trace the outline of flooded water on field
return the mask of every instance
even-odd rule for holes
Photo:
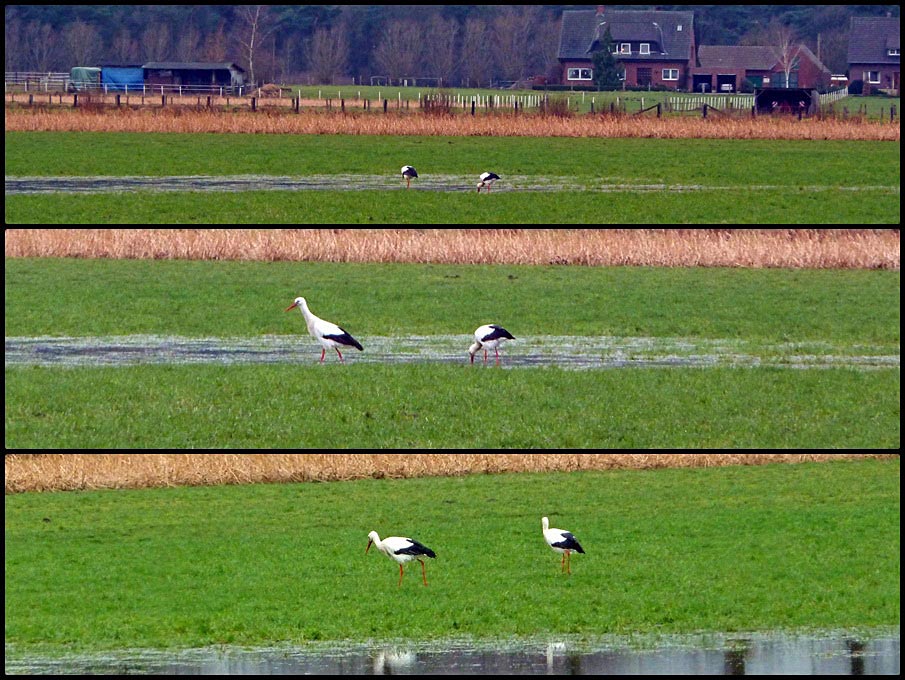
[[[5,177],[5,195],[43,193],[88,193],[193,191],[197,192],[290,191],[333,190],[337,191],[386,190],[407,189],[401,176],[390,175],[340,174],[335,175],[279,176],[266,175],[188,176],[167,176],[159,177],[137,176],[29,177]],[[554,191],[629,192],[664,192],[679,193],[701,191],[723,191],[731,189],[762,190],[776,190],[790,187],[779,185],[750,185],[742,187],[699,184],[666,183],[660,181],[602,177],[596,178],[561,176],[528,176],[506,175],[494,185],[491,193],[518,191],[547,192]],[[477,176],[424,174],[412,182],[410,191],[457,192],[477,192]],[[899,194],[899,185],[877,186],[841,186],[823,185],[803,186],[795,185],[795,192],[866,191]]]
[[[889,348],[866,346],[845,350],[827,343],[756,344],[738,340],[601,336],[522,336],[504,346],[500,353],[502,368],[557,367],[576,370],[641,367],[701,367],[730,366],[745,367],[770,366],[796,369],[846,367],[864,369],[899,367],[899,354],[889,352]],[[5,342],[5,365],[72,366],[119,366],[143,364],[194,364],[319,363],[321,346],[306,335],[264,336],[241,338],[194,338],[174,336],[131,335],[96,337],[6,337]],[[343,351],[347,363],[379,363],[383,364],[426,363],[468,364],[467,349],[473,338],[468,335],[395,337],[361,336],[364,352],[351,349]],[[338,363],[337,353],[330,351],[324,363]],[[484,368],[484,356],[480,352],[475,358],[475,367]],[[490,351],[486,367],[495,367],[495,355]]]
[[[222,647],[175,651],[128,650],[111,654],[58,658],[6,659],[6,673],[21,674],[299,674],[416,675],[433,674],[485,675],[490,674],[572,675],[604,674],[621,675],[671,674],[754,675],[781,674],[828,675],[898,675],[900,671],[900,637],[897,629],[893,632],[854,633],[834,632],[807,635],[774,633],[609,638],[579,642],[570,640],[488,643],[454,641],[351,644],[332,647],[324,644],[248,649]]]

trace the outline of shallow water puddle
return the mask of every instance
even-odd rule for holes
[[[71,673],[88,674],[360,674],[364,675],[479,674],[585,675],[590,674],[679,674],[748,675],[780,674],[833,675],[900,674],[900,638],[898,630],[855,633],[841,631],[807,634],[762,633],[750,634],[705,634],[681,636],[632,637],[612,636],[590,641],[559,640],[485,643],[456,641],[375,643],[337,645],[320,644],[249,649],[222,647],[176,651],[130,650],[112,653],[58,658],[6,658],[6,673],[55,674]]]
[[[188,176],[85,176],[79,177],[5,176],[5,191],[7,195],[41,193],[84,193],[213,191],[217,192],[333,190],[337,191],[388,190],[407,189],[401,178],[391,175],[340,174],[335,175],[279,176],[264,175]],[[507,175],[498,181],[490,193],[517,191],[550,192],[566,191],[615,192],[657,192],[680,193],[700,191],[725,191],[734,189],[757,190],[774,190],[791,188],[783,185],[760,185],[732,186],[670,183],[619,178],[580,178],[565,176],[529,176]],[[411,191],[458,192],[477,192],[477,176],[425,174],[412,183]],[[876,191],[899,194],[899,185],[871,186],[796,185],[794,189],[799,192],[852,191]]]
[[[501,355],[503,368],[516,368],[554,366],[571,369],[658,367],[768,366],[800,369],[809,368],[849,367],[863,369],[899,367],[899,355],[884,347],[864,346],[846,350],[822,342],[802,343],[760,344],[737,340],[602,336],[523,336],[507,344]],[[72,366],[111,366],[145,364],[193,364],[318,363],[321,346],[306,336],[266,336],[235,338],[193,338],[176,336],[130,335],[94,337],[7,337],[5,341],[5,365]],[[366,336],[359,338],[365,347],[365,352],[344,351],[347,363],[437,363],[468,364],[467,348],[472,339],[467,334],[397,337]],[[327,356],[325,363],[338,363],[335,352]],[[480,352],[475,359],[475,368],[484,368]],[[486,366],[493,367],[496,359],[491,351]]]

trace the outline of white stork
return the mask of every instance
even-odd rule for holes
[[[570,532],[555,528],[549,528],[549,521],[547,517],[543,517],[542,522],[543,534],[546,542],[554,551],[563,555],[562,562],[562,570],[568,569],[568,573],[571,574],[570,565],[570,553],[573,551],[584,554],[585,552],[574,535]]]
[[[403,575],[403,564],[413,560],[420,561],[422,568],[423,584],[427,586],[425,567],[422,557],[436,558],[435,552],[418,542],[410,538],[391,536],[381,541],[376,531],[371,531],[368,535],[368,544],[366,550],[366,555],[373,543],[379,550],[399,564],[400,577],[397,587],[401,586]]]
[[[316,316],[311,313],[304,297],[297,297],[293,303],[284,311],[289,311],[294,308],[299,307],[304,318],[310,335],[316,338],[323,347],[320,361],[324,363],[326,348],[332,348],[337,351],[340,361],[344,363],[343,357],[339,349],[340,346],[350,346],[362,351],[362,345],[346,331],[340,327]]]
[[[409,165],[406,165],[401,168],[401,173],[407,184],[407,188],[410,188],[410,182],[412,178],[417,178],[418,174],[415,168]]]
[[[496,173],[490,172],[485,172],[480,175],[480,181],[477,186],[478,193],[480,193],[481,188],[486,186],[488,194],[489,193],[494,182],[500,178]]]
[[[494,349],[496,353],[496,364],[500,366],[500,361],[498,349],[500,345],[504,340],[515,339],[507,330],[498,325],[492,324],[480,326],[474,333],[475,341],[469,348],[470,359],[470,363],[474,364],[474,356],[480,349],[484,349],[484,364],[487,360],[487,349]]]

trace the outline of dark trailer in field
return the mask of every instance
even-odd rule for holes
[[[245,71],[233,62],[218,63],[196,62],[150,62],[143,65],[146,84],[153,87],[162,85],[170,89],[174,87],[209,91],[218,88],[228,89],[234,91],[245,85]]]
[[[818,113],[819,101],[818,91],[814,89],[794,88],[766,88],[755,90],[755,106],[758,115],[775,113],[812,115]]]

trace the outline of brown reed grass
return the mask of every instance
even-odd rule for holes
[[[483,229],[478,232],[470,229],[8,229],[5,238],[6,257],[60,257],[150,259],[207,259],[275,261],[392,262],[460,264],[563,264],[593,266],[689,266],[899,269],[900,263],[900,230],[844,229]]]
[[[643,138],[673,139],[678,138],[899,141],[899,122],[885,122],[810,118],[799,121],[789,117],[729,118],[698,118],[676,117],[651,118],[603,115],[549,116],[534,114],[493,113],[474,116],[462,114],[434,115],[400,112],[388,114],[305,110],[298,114],[269,110],[258,112],[221,112],[195,108],[101,109],[66,109],[43,107],[6,107],[5,131],[142,132],[214,133],[487,136]]]
[[[41,491],[110,488],[137,488],[170,486],[353,480],[361,478],[400,478],[495,473],[667,468],[814,462],[860,458],[894,458],[899,454],[701,454],[669,454],[655,453],[633,454],[431,454],[413,453],[391,454],[195,454],[184,453],[123,454],[9,454],[5,455],[6,493]]]

